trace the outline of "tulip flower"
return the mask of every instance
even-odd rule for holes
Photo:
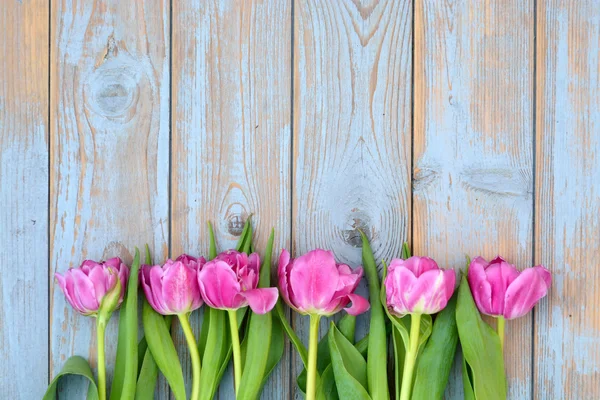
[[[273,308],[278,298],[278,292],[276,288],[257,288],[259,278],[260,262],[258,254],[254,253],[249,255],[235,250],[229,250],[219,254],[215,259],[208,262],[200,268],[197,279],[203,299],[212,308],[227,310],[229,318],[234,362],[234,382],[237,395],[242,372],[241,361],[241,352],[237,319],[237,309],[248,306],[257,314],[265,314]]]
[[[100,263],[90,260],[85,260],[79,268],[69,268],[64,275],[56,272],[55,277],[67,300],[76,311],[84,315],[96,317],[98,386],[100,400],[104,400],[106,396],[106,379],[104,339],[106,326],[112,314],[122,303],[129,275],[129,268],[118,258],[112,258]]]
[[[477,257],[471,261],[468,271],[468,282],[475,302],[481,313],[496,317],[498,324],[498,332],[503,348],[504,340],[504,329],[505,321],[523,316],[529,312],[540,299],[546,296],[552,280],[550,272],[544,267],[540,265],[519,272],[513,265],[498,256],[489,263],[482,257]]]
[[[348,265],[337,263],[332,252],[319,249],[313,250],[295,259],[291,259],[288,251],[284,249],[280,255],[278,268],[279,286],[284,301],[292,308],[302,314],[310,316],[309,350],[307,371],[306,400],[314,400],[316,393],[316,374],[318,335],[320,317],[333,315],[344,308],[350,315],[357,315],[369,310],[368,300],[354,293],[359,283],[363,273],[362,266],[353,271]],[[346,307],[351,303],[351,307]]]
[[[192,363],[192,399],[197,399],[200,393],[200,377],[201,367],[198,347],[189,320],[189,316],[192,311],[199,308],[203,303],[197,278],[199,268],[206,262],[204,258],[196,258],[183,254],[174,261],[168,259],[163,266],[157,265],[153,266],[143,265],[140,270],[140,280],[147,300],[155,311],[163,315],[177,315],[187,342]]]
[[[435,261],[431,258],[414,256],[405,260],[399,259],[392,259],[384,283],[386,290],[386,300],[389,312],[401,317],[407,314],[434,314],[445,308],[454,291],[455,285],[455,273],[453,269],[446,270],[440,269]]]
[[[129,268],[118,258],[113,258],[100,263],[90,260],[85,260],[79,268],[71,268],[66,271],[64,276],[59,273],[54,274],[58,283],[70,305],[78,312],[87,316],[96,316],[106,295],[112,291],[117,285],[118,281],[120,281],[119,295],[116,303],[110,312],[119,307],[122,302],[129,275]]]
[[[408,348],[404,361],[404,365],[400,400],[410,400],[413,378],[413,373],[418,353],[418,347],[420,332],[421,314],[434,314],[445,308],[454,291],[456,278],[454,270],[448,270],[440,269],[435,261],[431,258],[413,256],[406,259],[393,259],[390,264],[387,275],[384,281],[387,307],[390,314],[398,316],[411,315],[411,325]]]

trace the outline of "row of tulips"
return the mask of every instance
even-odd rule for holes
[[[525,315],[548,291],[551,281],[550,272],[540,265],[520,271],[499,257],[489,262],[479,256],[468,263],[466,276],[462,276],[455,294],[457,276],[453,269],[440,269],[432,258],[412,256],[405,243],[400,257],[383,264],[383,276],[379,277],[368,239],[363,235],[363,266],[353,270],[347,265],[337,263],[332,252],[316,249],[293,260],[286,249],[281,252],[278,263],[278,288],[270,287],[270,272],[273,237],[271,233],[262,267],[257,253],[253,252],[251,225],[247,222],[237,248],[217,254],[211,227],[209,259],[184,255],[160,265],[151,265],[149,252],[146,248],[146,264],[141,266],[138,251],[130,270],[118,257],[99,263],[87,260],[78,268],[71,268],[64,275],[56,274],[57,281],[67,300],[78,313],[96,317],[98,351],[97,382],[84,358],[73,356],[50,386],[44,399],[55,399],[57,378],[68,373],[86,376],[90,382],[87,398],[106,400],[106,379],[104,357],[104,330],[111,314],[121,305],[117,357],[110,399],[152,398],[159,370],[165,376],[176,399],[186,399],[183,373],[170,333],[172,315],[177,316],[188,345],[192,366],[191,399],[213,399],[225,369],[232,356],[236,399],[254,399],[259,397],[266,380],[282,356],[284,331],[296,348],[305,367],[297,379],[298,388],[310,399],[442,399],[458,343],[462,346],[463,384],[466,399],[505,399],[507,390],[503,359],[505,321]],[[279,296],[292,310],[310,318],[308,350],[287,321]],[[355,316],[370,309],[369,334],[355,343]],[[137,343],[137,301],[138,283],[145,296],[142,316],[145,337]],[[347,313],[337,324],[331,323],[327,334],[319,339],[320,318],[331,316],[344,309]],[[206,303],[200,336],[196,338],[190,324],[189,315]],[[369,300],[354,293],[364,273],[369,283]],[[394,368],[387,367],[388,337],[393,344]],[[480,312],[497,318],[496,331],[481,318]]]

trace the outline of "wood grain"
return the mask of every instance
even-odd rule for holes
[[[294,40],[294,141],[293,253],[300,255],[314,248],[332,249],[339,261],[355,267],[361,264],[361,242],[358,228],[368,233],[377,260],[399,256],[402,242],[408,239],[410,208],[411,125],[410,120],[411,88],[411,40],[412,6],[410,1],[375,1],[365,5],[349,1],[324,2],[304,1],[295,3]],[[294,324],[302,339],[308,340],[308,318],[294,314]],[[366,315],[360,317],[357,335],[363,337],[368,319]],[[292,371],[293,380],[302,368],[299,358],[295,355]],[[324,320],[320,326],[323,335],[328,325]],[[364,283],[360,289],[363,295],[367,294]],[[300,396],[294,384],[296,399]]]
[[[49,68],[48,64],[49,8],[46,2],[40,0],[23,3],[7,2],[0,7],[0,26],[4,27],[0,41],[0,264],[2,271],[0,282],[0,390],[1,397],[12,399],[41,398],[47,385],[48,371],[48,234],[48,90]]]
[[[492,257],[499,253],[521,269],[532,265],[533,159],[533,45],[534,10],[532,2],[510,1],[498,2],[417,0],[415,6],[414,105],[413,237],[415,253],[431,255],[442,267],[463,268],[466,255]],[[526,399],[531,397],[531,332],[531,315],[518,320],[511,321],[507,329],[506,367],[509,380],[509,398]],[[447,394],[452,398],[463,396],[459,373],[454,375]]]
[[[291,2],[273,0],[258,2],[216,1],[198,1],[175,2],[173,12],[173,95],[172,150],[173,158],[172,183],[172,256],[187,252],[194,254],[206,254],[208,250],[207,220],[214,224],[219,250],[233,248],[239,237],[245,220],[252,214],[255,248],[263,252],[272,226],[276,229],[275,250],[288,246],[290,228],[291,96]],[[289,392],[288,359],[287,353],[264,389],[262,399],[280,399]],[[218,398],[234,399],[231,368],[222,380]],[[191,376],[184,338],[176,327],[176,339],[186,375]],[[197,319],[194,327],[199,331]]]
[[[583,1],[549,1],[539,3],[537,33],[537,137],[535,261],[546,265],[553,273],[553,284],[548,299],[544,299],[535,311],[534,399],[600,399],[600,316],[597,311],[600,306],[600,271],[598,265],[600,254],[600,9],[597,1]]]
[[[53,273],[78,265],[83,258],[102,259],[118,255],[130,264],[135,245],[141,247],[148,243],[158,259],[166,257],[168,243],[169,85],[169,0],[138,2],[64,0],[52,2],[51,77],[51,230],[51,376],[57,374],[66,358],[75,354],[89,356],[93,366],[96,362],[95,320],[75,314],[54,284]],[[116,346],[116,314],[107,328],[107,375],[111,377]],[[73,381],[62,395],[66,398],[84,398],[84,390]]]

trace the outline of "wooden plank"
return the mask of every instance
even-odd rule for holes
[[[0,286],[1,315],[0,320],[0,391],[3,398],[18,399],[41,398],[47,385],[48,371],[48,298],[47,294],[48,252],[48,106],[49,8],[47,2],[37,0],[23,3],[14,1],[7,2],[0,7],[0,25],[4,28],[0,42],[0,264],[3,270]]]
[[[98,259],[119,256],[130,264],[134,246],[150,245],[157,259],[166,257],[168,240],[169,84],[169,0],[142,2],[65,0],[52,2],[51,77],[52,81],[51,98],[51,274],[75,266],[84,258]],[[51,376],[56,375],[67,357],[76,354],[89,356],[94,366],[96,362],[95,320],[75,314],[66,302],[51,275]],[[116,314],[107,328],[107,374],[111,377],[116,346]],[[85,391],[73,382],[62,395],[66,398],[83,398]]]
[[[383,1],[365,5],[350,1],[329,2],[303,1],[295,3],[294,40],[294,146],[293,251],[297,256],[315,248],[332,249],[339,261],[354,267],[361,264],[361,242],[358,229],[365,231],[371,239],[376,259],[399,257],[402,242],[407,240],[410,210],[411,118],[411,45],[412,5],[410,1]],[[308,340],[308,318],[294,314],[294,324],[302,339]],[[303,366],[295,352],[292,374],[294,381]],[[368,315],[359,317],[358,337],[365,333]],[[321,325],[321,334],[325,333],[328,325],[324,320]],[[359,289],[367,295],[365,284]],[[296,396],[300,395],[295,385]]]
[[[207,220],[214,224],[218,245],[221,251],[235,246],[246,218],[253,213],[254,238],[257,250],[263,251],[272,226],[276,229],[276,249],[289,246],[290,218],[291,96],[291,1],[238,2],[234,1],[208,2],[198,0],[173,3],[173,96],[172,151],[174,161],[172,173],[172,256],[186,252],[205,255],[208,251]],[[287,353],[263,390],[263,399],[278,399],[286,397],[289,390],[288,359]],[[221,382],[219,399],[234,399],[231,368]],[[176,327],[176,338],[186,375],[191,376],[184,338]],[[199,321],[195,320],[195,329],[199,332]]]
[[[466,255],[490,257],[500,254],[520,268],[532,265],[533,159],[533,33],[534,22],[533,3],[514,0],[501,2],[417,0],[415,5],[414,126],[413,236],[415,253],[431,255],[443,267],[463,268]],[[507,329],[506,367],[509,380],[509,398],[524,399],[531,397],[531,351],[532,334],[531,315],[509,323]],[[458,372],[451,382],[447,395],[452,398],[463,396]]]
[[[538,3],[537,44],[537,109],[536,200],[535,261],[547,266],[553,273],[553,284],[548,299],[541,302],[535,313],[534,356],[534,399],[554,398],[589,399],[600,398],[600,318],[597,311],[600,306],[600,272],[598,268],[600,232],[600,8],[595,0],[582,1],[550,1]]]

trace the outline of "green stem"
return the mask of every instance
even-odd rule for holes
[[[320,315],[310,315],[310,321],[309,342],[307,375],[306,392],[306,400],[315,400],[316,396],[316,384],[317,362],[317,355],[319,336],[319,329]]]
[[[107,321],[104,317],[98,316],[96,323],[97,333],[97,364],[98,380],[99,400],[106,400],[106,378],[105,355],[105,332]]]
[[[498,316],[497,321],[497,332],[500,339],[501,348],[503,351],[504,347],[505,329],[505,318],[502,316]]]
[[[191,399],[195,400],[199,399],[200,393],[200,383],[201,363],[197,344],[189,320],[189,313],[188,313],[178,315],[179,320],[187,342],[190,354],[192,365],[192,388]]]
[[[239,390],[239,386],[241,379],[242,372],[241,361],[241,355],[239,334],[238,330],[237,315],[237,310],[228,310],[232,343],[233,354],[234,368],[234,381],[235,393],[237,397]]]
[[[405,358],[403,374],[401,387],[400,400],[409,400],[411,395],[413,373],[417,357],[418,347],[420,332],[420,328],[421,314],[411,314],[411,327],[409,339],[409,348]]]

